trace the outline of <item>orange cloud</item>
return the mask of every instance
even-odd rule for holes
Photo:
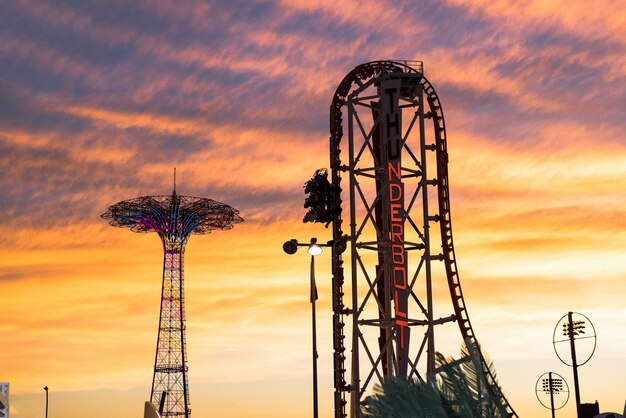
[[[473,13],[484,13],[493,18],[500,19],[506,19],[509,23],[513,22],[517,24],[545,26],[549,24],[554,24],[566,30],[589,38],[606,37],[623,38],[624,26],[626,15],[623,8],[620,4],[610,1],[604,1],[596,3],[597,7],[589,8],[587,3],[580,1],[571,2],[560,1],[531,0],[510,2],[502,0],[493,1],[473,0],[451,0],[447,3],[461,5]]]

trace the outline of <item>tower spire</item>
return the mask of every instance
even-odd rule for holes
[[[175,196],[176,192],[176,167],[174,167],[174,171],[173,184],[173,193]]]

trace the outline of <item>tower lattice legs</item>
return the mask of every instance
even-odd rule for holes
[[[190,417],[190,408],[187,371],[188,372],[185,337],[184,298],[183,277],[183,263],[184,243],[169,244],[164,242],[164,257],[163,280],[159,328],[152,389],[151,396],[151,401],[164,417]]]

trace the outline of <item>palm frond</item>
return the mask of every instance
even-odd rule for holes
[[[464,417],[471,418],[479,418],[480,416],[475,413],[476,409],[476,400],[475,394],[467,380],[461,365],[469,358],[465,357],[458,361],[451,358],[446,358],[438,352],[436,358],[437,367],[441,369],[439,376],[439,388],[440,392],[454,411]]]
[[[458,418],[455,416],[450,416],[442,404],[442,398],[437,390],[424,382],[420,382],[398,378],[389,378],[380,385],[375,385],[373,395],[366,398],[362,410],[364,416],[372,418]]]
[[[507,413],[501,389],[495,378],[495,370],[491,361],[483,355],[478,344],[465,344],[461,347],[461,356],[459,360],[447,359],[438,353],[437,360],[437,365],[440,370],[440,390],[444,397],[453,407],[457,411],[473,418],[507,418]]]
[[[479,345],[466,343],[461,348],[461,355],[459,360],[436,353],[438,384],[435,388],[424,382],[395,378],[390,378],[374,386],[374,394],[366,398],[362,407],[363,416],[370,418],[508,418],[506,401],[496,380],[496,374],[492,361],[482,353]]]

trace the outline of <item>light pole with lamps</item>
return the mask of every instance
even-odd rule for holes
[[[48,416],[48,389],[49,389],[46,385],[44,388],[46,396],[45,407],[45,417],[47,418]]]
[[[331,247],[335,253],[341,254],[346,248],[346,240],[330,241],[325,244],[319,244],[316,238],[311,238],[310,243],[300,243],[295,239],[287,240],[283,245],[284,252],[291,255],[296,253],[299,246],[304,246],[308,247],[307,251],[311,255],[310,272],[310,300],[312,312],[312,342],[313,372],[313,418],[318,418],[318,395],[317,372],[317,361],[318,357],[317,348],[316,325],[316,306],[315,302],[318,298],[315,277],[315,267],[314,260],[316,256],[322,253],[322,247]]]
[[[551,414],[552,418],[555,418],[555,411],[563,408],[569,399],[569,388],[564,378],[556,373],[552,372],[546,372],[537,381],[535,390],[537,398],[544,407],[551,410]],[[555,394],[558,398],[558,404],[555,404]],[[549,394],[549,404],[547,398]]]
[[[577,414],[577,418],[583,418],[580,396],[578,374],[578,367],[586,364],[595,352],[596,344],[596,333],[592,323],[585,315],[575,312],[569,312],[560,319],[555,328],[553,335],[553,345],[558,358],[565,364],[573,368],[574,386]],[[580,361],[576,347],[576,342],[581,342],[581,340],[588,341],[587,346],[587,355],[583,355],[583,361]],[[562,345],[569,345],[571,358],[571,365],[565,357],[561,355],[557,349],[557,344],[566,343]],[[559,324],[561,325],[562,335],[558,335]],[[585,329],[588,324],[589,328]]]

